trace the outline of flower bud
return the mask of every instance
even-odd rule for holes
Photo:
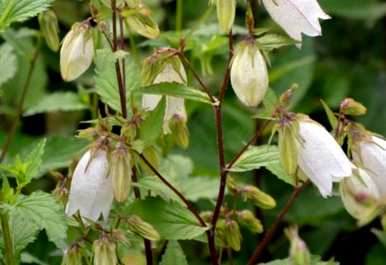
[[[242,195],[246,200],[250,200],[253,204],[262,209],[271,209],[275,207],[276,207],[276,203],[274,199],[269,195],[265,193],[258,188],[254,186],[250,185],[248,185],[242,188]]]
[[[138,235],[149,240],[155,241],[160,239],[160,236],[157,230],[150,224],[141,219],[139,216],[133,215],[129,217],[127,221],[128,227],[129,230]]]
[[[224,33],[229,33],[231,30],[234,22],[236,10],[236,0],[217,0],[216,4],[217,8],[217,16],[220,30]]]
[[[237,184],[232,176],[228,176],[227,181],[227,187],[228,191],[235,195],[236,194],[240,191],[240,187]]]
[[[213,212],[211,211],[205,211],[200,213],[200,217],[206,222],[210,222],[213,216]]]
[[[265,60],[254,40],[249,39],[240,43],[236,49],[231,68],[231,81],[233,89],[239,100],[248,107],[257,107],[264,98],[268,88],[269,78]]]
[[[38,18],[41,31],[46,41],[48,47],[52,50],[56,52],[59,48],[59,30],[58,21],[56,16],[54,12],[50,10],[47,11],[42,13],[41,13]]]
[[[284,230],[286,235],[290,241],[290,258],[292,262],[291,264],[296,265],[311,265],[311,256],[307,246],[303,240],[299,237],[297,227],[291,227],[291,228]]]
[[[80,250],[80,246],[77,244],[73,244],[71,247],[65,250],[63,258],[61,265],[82,265],[82,256]]]
[[[362,104],[358,102],[351,98],[345,98],[347,99],[343,100],[340,106],[340,112],[346,115],[355,116],[360,116],[366,114],[367,110],[367,108]]]
[[[241,247],[241,241],[242,239],[241,234],[238,223],[236,221],[232,220],[226,220],[225,223],[225,239],[226,245],[236,251],[240,251]]]
[[[73,25],[71,30],[68,32],[63,41],[60,54],[60,67],[62,78],[66,81],[73,81],[85,72],[91,65],[94,53],[94,46],[93,41],[92,30],[90,26],[86,21],[82,23],[77,23]]]
[[[109,239],[105,236],[101,236],[103,237],[95,241],[94,242],[93,246],[94,250],[94,265],[114,265],[118,264],[118,262],[116,252],[116,244]]]
[[[252,212],[248,210],[242,210],[244,211],[237,212],[237,219],[240,224],[248,229],[253,233],[262,233],[263,231],[263,226],[260,220],[256,218]]]
[[[186,125],[186,121],[182,120],[177,116],[175,116],[172,120],[170,126],[170,130],[177,145],[184,149],[186,149],[189,145],[189,133],[188,129]]]
[[[371,221],[379,212],[378,205],[379,193],[378,189],[376,185],[364,169],[356,168],[353,171],[353,175],[349,178],[345,178],[340,184],[340,191],[342,200],[346,210],[347,210],[350,215],[357,219],[360,225],[363,225]]]
[[[132,175],[131,156],[126,148],[123,143],[120,143],[116,150],[112,153],[111,160],[110,174],[112,181],[115,201],[122,202],[126,200],[131,189]]]
[[[216,233],[215,234],[216,238],[217,239],[215,240],[222,244],[220,245],[226,246],[226,238],[225,219],[219,219],[216,225],[216,230],[215,228]]]
[[[130,29],[138,34],[150,39],[153,39],[158,37],[160,33],[159,27],[155,21],[151,18],[149,14],[149,10],[141,5],[137,6],[137,7],[122,11],[121,14],[125,17]]]
[[[287,174],[294,179],[293,183],[295,183],[298,166],[298,145],[299,147],[298,141],[296,138],[298,134],[298,123],[293,121],[290,125],[286,126],[282,126],[279,130],[279,136],[278,141],[280,160]]]

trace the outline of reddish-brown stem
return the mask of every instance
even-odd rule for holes
[[[207,94],[209,98],[212,103],[216,103],[217,101],[213,96],[211,93],[209,88],[200,77],[191,64],[183,52],[179,52],[177,53],[182,62],[192,73],[194,77],[198,82],[202,88],[203,91]]]
[[[170,189],[177,195],[186,206],[189,210],[196,218],[200,224],[201,226],[206,227],[206,223],[205,222],[201,217],[190,201],[168,181],[146,158],[143,154],[138,154],[139,156],[142,160],[158,178]]]
[[[309,181],[306,181],[301,185],[295,188],[287,202],[283,208],[279,213],[264,236],[263,239],[256,248],[253,254],[250,258],[247,264],[250,265],[255,265],[262,253],[266,248],[274,236],[280,224],[299,195],[305,188],[309,183]]]
[[[118,85],[119,89],[120,101],[122,116],[127,119],[126,93],[126,90],[119,61],[115,62],[115,67]],[[112,48],[113,52],[116,52],[118,47],[117,34],[117,15],[116,4],[116,0],[111,0],[112,14],[112,26],[113,30],[112,43]]]
[[[228,54],[228,60],[224,77],[222,85],[220,90],[219,99],[221,105],[223,102],[228,85],[230,78],[230,72],[231,64],[233,56],[233,44],[232,31],[230,31],[228,35],[228,45],[229,49]]]

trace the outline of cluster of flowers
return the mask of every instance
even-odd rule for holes
[[[293,177],[297,182],[309,179],[315,184],[323,197],[332,195],[333,183],[339,182],[343,200],[348,212],[363,223],[376,216],[386,197],[386,141],[345,118],[339,121],[342,126],[340,133],[348,137],[350,144],[349,154],[352,160],[348,158],[334,137],[322,126],[305,115],[288,112],[280,106],[273,115],[278,120],[279,142],[281,161],[288,175]],[[92,149],[84,154],[74,171],[69,199],[66,210],[70,216],[79,210],[84,219],[97,220],[101,214],[107,218],[114,195],[119,202],[127,199],[128,193],[124,187],[130,186],[131,176],[130,155],[123,145],[117,146],[110,163],[109,153],[103,148]],[[252,35],[248,35],[235,49],[231,67],[231,81],[234,92],[242,103],[248,107],[257,107],[265,96],[269,86],[269,79],[266,61],[258,43]],[[263,4],[273,19],[295,40],[301,41],[302,33],[311,36],[317,36],[321,34],[319,19],[328,19],[316,0],[262,0]],[[87,21],[74,25],[63,41],[60,64],[63,78],[68,81],[76,79],[88,69],[92,62],[94,49],[91,25]],[[147,59],[144,64],[142,80],[144,85],[167,83],[187,84],[187,77],[183,64],[173,50],[165,48],[158,51]],[[165,95],[166,107],[163,130],[165,135],[178,131],[177,143],[184,147],[188,144],[187,120],[184,99]],[[127,15],[128,23],[140,34],[150,39],[159,35],[158,27],[151,20],[145,19],[146,15],[139,6],[136,16]],[[224,32],[230,32],[235,16],[236,0],[216,0],[220,29]],[[145,111],[150,111],[155,109],[164,96],[158,95],[144,95],[142,101],[142,106]],[[352,111],[359,108],[356,102],[353,107],[342,104],[341,114],[351,115]]]

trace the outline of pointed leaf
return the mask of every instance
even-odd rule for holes
[[[182,248],[181,247],[177,241],[170,241],[167,246],[165,253],[162,257],[162,259],[160,265],[177,265],[175,264],[182,265],[188,265],[185,255]]]

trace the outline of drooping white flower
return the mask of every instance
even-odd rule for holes
[[[364,168],[372,179],[376,184],[379,190],[382,200],[386,200],[386,141],[379,137],[375,136],[371,136],[369,139],[365,138],[360,140],[354,144],[353,149],[353,156],[355,163],[359,165]]]
[[[239,100],[245,105],[249,107],[257,107],[263,99],[267,91],[269,80],[267,68],[265,60],[262,54],[254,42],[255,41],[246,40],[238,45],[236,49],[235,54],[231,68],[231,81],[233,89]]]
[[[65,81],[70,81],[74,80],[84,73],[90,66],[92,62],[94,53],[94,47],[91,28],[87,23],[83,23],[81,24],[75,24],[65,37],[61,48],[60,55],[60,69],[62,77]]]
[[[180,121],[187,122],[187,115],[185,107],[185,99],[171,96],[166,96],[166,107],[164,119],[164,133],[170,133],[169,122],[176,116]],[[183,84],[187,81],[187,76],[184,68],[182,64],[180,64],[180,70],[176,71],[172,64],[167,64],[163,69],[156,77],[153,83],[156,84],[167,82],[170,83],[174,82]],[[151,110],[155,109],[159,102],[163,97],[159,95],[155,95],[147,94],[142,97],[142,107],[146,110]]]
[[[352,175],[352,164],[336,141],[324,127],[312,120],[307,118],[305,118],[299,121],[299,135],[298,164],[301,170],[317,187],[324,198],[332,194],[333,182],[339,182],[344,178]]]
[[[283,28],[291,38],[298,41],[302,41],[302,33],[311,37],[320,36],[322,33],[321,27],[319,19],[329,19],[330,17],[321,8],[317,0],[262,0],[265,7],[273,20]]]
[[[91,151],[87,151],[81,158],[76,167],[72,179],[68,202],[66,208],[66,214],[69,216],[73,215],[79,210],[81,216],[87,220],[88,219],[95,221],[102,215],[105,220],[107,220],[111,207],[113,199],[113,194],[112,179],[108,175],[109,169],[109,165],[106,151],[102,150],[99,150],[91,157]]]
[[[377,201],[380,195],[377,187],[375,183],[367,173],[366,171],[360,168],[355,168],[353,171],[353,176],[345,179],[341,181],[340,186],[340,191],[342,200],[345,207],[348,213],[359,221],[359,224],[365,224],[372,220],[377,215],[378,209]]]

